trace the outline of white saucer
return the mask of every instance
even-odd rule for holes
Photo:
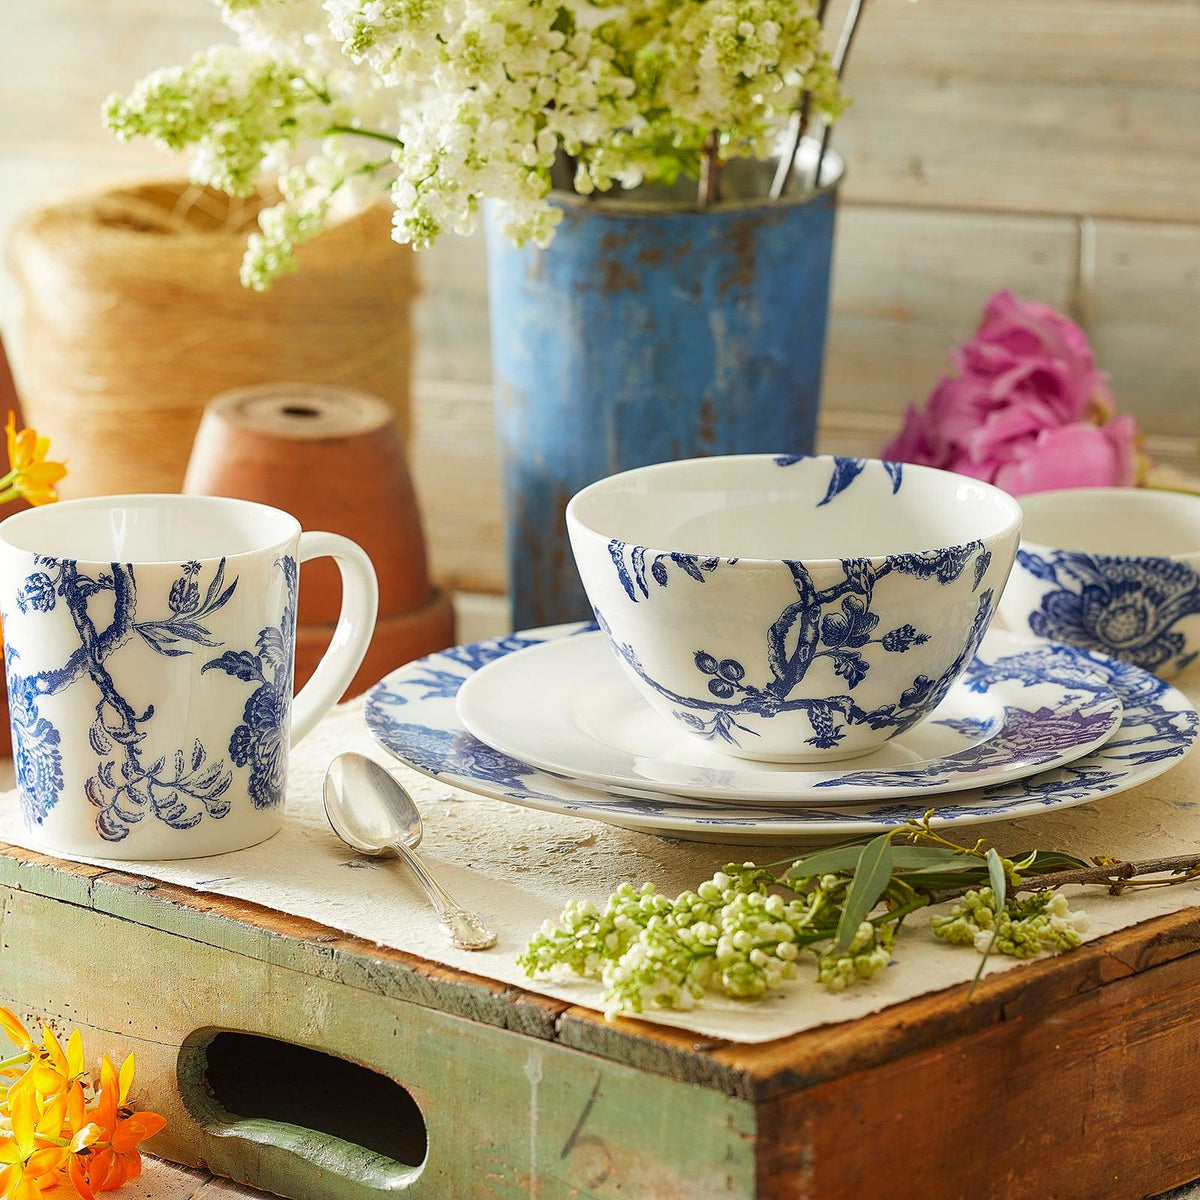
[[[1119,730],[1103,746],[1065,766],[1009,783],[939,798],[888,798],[875,804],[844,804],[834,788],[824,809],[801,805],[769,808],[689,801],[650,794],[640,799],[570,782],[492,749],[464,729],[454,702],[461,685],[487,664],[531,645],[585,634],[589,626],[577,624],[527,631],[438,652],[396,670],[370,690],[364,712],[367,728],[378,742],[406,764],[453,787],[546,812],[571,815],[665,837],[725,843],[815,844],[833,839],[865,836],[896,828],[932,809],[932,827],[962,826],[1047,813],[1130,789],[1169,769],[1191,749],[1197,735],[1197,713],[1184,695],[1150,673],[1096,653],[1013,638],[1014,651],[988,668],[969,668],[977,685],[1007,679],[1027,679],[1032,684],[1050,674],[1085,691],[1114,690],[1125,709]]]
[[[811,766],[750,761],[721,754],[717,742],[690,737],[649,707],[630,682],[600,632],[530,646],[487,665],[464,683],[457,695],[458,716],[473,735],[502,753],[567,779],[626,795],[664,794],[706,801],[796,805],[877,800],[882,797],[929,795],[1008,782],[1073,761],[1105,742],[1121,722],[1122,705],[1110,687],[1084,691],[1060,679],[999,678],[978,684],[978,671],[964,675],[929,718],[874,752],[815,771]],[[1005,654],[1029,648],[1029,640],[995,632],[985,639],[975,661],[986,667]]]

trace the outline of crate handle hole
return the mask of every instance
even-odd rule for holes
[[[323,1169],[368,1176],[383,1194],[402,1190],[425,1160],[429,1145],[425,1121],[413,1096],[392,1079],[368,1067],[310,1048],[270,1037],[235,1031],[209,1032],[201,1037],[195,1034],[183,1048],[179,1065],[180,1088],[186,1107],[210,1132],[289,1149],[303,1157],[319,1156]]]

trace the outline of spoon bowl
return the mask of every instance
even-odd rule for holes
[[[347,844],[362,854],[377,857],[395,856],[403,859],[421,884],[434,907],[443,932],[457,949],[480,950],[496,945],[496,936],[480,919],[452,898],[430,873],[415,849],[423,838],[420,812],[409,793],[388,771],[366,756],[347,752],[336,757],[327,770],[323,787],[325,812],[335,832]]]
[[[327,770],[323,789],[324,807],[331,825],[340,838],[360,853],[381,857],[396,856],[398,842],[414,848],[420,844],[423,834],[421,815],[409,793],[379,764],[363,755],[347,753],[336,757]]]

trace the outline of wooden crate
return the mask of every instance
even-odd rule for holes
[[[1200,1176],[1200,1109],[1191,1098],[1200,1055],[1200,912],[1192,908],[1106,937],[1073,953],[987,979],[969,1003],[961,986],[900,1005],[874,1016],[757,1046],[732,1045],[634,1021],[608,1024],[594,1012],[454,971],[250,905],[9,848],[0,850],[0,990],[21,1016],[84,1028],[93,1050],[137,1051],[142,1088],[170,1122],[152,1147],[160,1155],[301,1200],[403,1196],[419,1200],[598,1197],[687,1198],[1047,1199],[1145,1197]],[[318,1131],[360,1094],[313,1071],[293,1088],[292,1107],[311,1115],[310,1129],[266,1119],[267,1111],[223,1111],[204,1088],[206,1045],[229,1029],[279,1040],[369,1066],[401,1084],[416,1103],[427,1133],[427,1154],[406,1166]],[[420,1120],[406,1101],[376,1109],[365,1125],[395,1124],[419,1139]],[[271,1081],[247,1059],[240,1107],[251,1110]]]

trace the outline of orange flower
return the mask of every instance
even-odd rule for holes
[[[66,1131],[72,1135],[66,1146],[66,1175],[83,1200],[94,1200],[94,1194],[88,1182],[88,1174],[93,1158],[92,1146],[100,1136],[100,1127],[87,1119],[91,1115],[86,1109],[82,1084],[74,1083],[67,1094],[67,1118]]]
[[[70,1035],[65,1053],[49,1026],[43,1026],[43,1042],[39,1044],[34,1042],[24,1026],[9,1009],[0,1006],[0,1029],[23,1052],[16,1061],[9,1060],[4,1072],[13,1073],[18,1062],[26,1057],[29,1064],[21,1078],[12,1086],[11,1091],[30,1090],[47,1099],[66,1094],[72,1083],[79,1082],[86,1077],[81,1033],[77,1030]]]
[[[18,1076],[23,1074],[32,1056],[32,1041],[25,1027],[7,1007],[0,1006],[0,1030],[21,1052],[17,1055],[4,1061],[0,1068],[0,1076]]]
[[[138,1112],[129,1107],[127,1101],[134,1074],[134,1055],[127,1057],[119,1074],[106,1054],[102,1060],[100,1093],[95,1107],[89,1114],[97,1128],[97,1137],[90,1146],[86,1162],[79,1173],[86,1178],[89,1191],[82,1193],[87,1200],[91,1192],[111,1190],[141,1175],[141,1160],[137,1147],[144,1140],[153,1136],[166,1125],[165,1118],[151,1112]]]
[[[53,502],[58,498],[54,485],[67,474],[65,463],[47,459],[50,443],[48,438],[38,436],[36,430],[27,428],[17,431],[15,414],[10,410],[6,430],[10,472],[0,480],[0,503],[20,495],[35,506]]]
[[[14,1090],[10,1094],[11,1136],[0,1143],[0,1196],[5,1200],[43,1200],[44,1190],[56,1186],[58,1172],[66,1160],[68,1150],[49,1142],[60,1137],[66,1106],[65,1096],[50,1103],[39,1114],[37,1096],[29,1089]]]

